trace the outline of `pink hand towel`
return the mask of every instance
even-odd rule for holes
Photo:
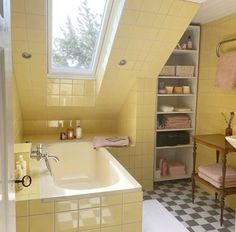
[[[219,88],[227,89],[231,89],[235,87],[236,87],[236,51],[231,51],[233,52],[229,52],[222,54],[221,55],[219,59],[218,64],[215,81],[215,86]]]

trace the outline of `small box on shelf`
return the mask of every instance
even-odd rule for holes
[[[175,66],[171,65],[165,65],[161,71],[159,75],[162,76],[175,76]]]
[[[177,65],[176,68],[176,76],[184,76],[182,77],[186,76],[193,77],[194,75],[194,71],[195,67],[193,66],[189,66]]]

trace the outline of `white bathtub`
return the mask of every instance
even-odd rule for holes
[[[117,192],[136,191],[141,190],[141,186],[105,148],[100,148],[97,150],[93,149],[92,143],[88,142],[66,142],[62,143],[58,143],[45,145],[45,149],[50,153],[55,155],[59,158],[59,162],[56,163],[54,160],[50,160],[50,164],[52,171],[52,177],[47,169],[44,161],[41,161],[40,180],[40,198],[47,200],[61,200],[75,197],[78,198],[94,196],[99,196]]]

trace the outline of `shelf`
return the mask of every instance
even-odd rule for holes
[[[189,36],[191,36],[193,43],[192,49],[177,49],[177,47],[173,50],[166,63],[166,65],[175,66],[194,66],[194,73],[185,73],[189,76],[184,76],[184,73],[172,72],[166,72],[167,75],[158,75],[157,80],[156,109],[155,114],[156,124],[155,143],[154,150],[155,148],[154,165],[154,181],[156,182],[167,181],[191,178],[191,174],[193,162],[192,149],[193,151],[193,143],[191,138],[195,131],[196,117],[196,108],[198,80],[198,66],[199,50],[200,26],[189,26],[179,41],[180,46],[181,45],[187,42]],[[156,169],[160,158],[165,158],[168,162],[173,161],[184,164],[187,172],[186,174],[177,176],[168,176],[156,178]],[[159,119],[163,117],[176,115],[176,119],[185,115],[190,119],[192,124],[185,124],[190,128],[181,128],[181,125],[176,124],[177,129],[168,129],[164,127],[165,125],[160,124]],[[183,134],[190,140],[186,140],[187,144],[181,144],[174,146],[168,146],[166,145],[172,143],[159,143],[160,139],[168,137],[169,140],[171,134],[176,135],[176,139]],[[190,91],[179,91],[174,91],[174,87],[179,87],[182,86],[190,86]],[[173,112],[163,112],[161,106],[166,106],[173,106]],[[168,86],[173,87],[173,92],[171,87],[164,90]],[[182,110],[184,111],[179,111],[178,109]],[[162,144],[167,146],[161,146]]]
[[[164,146],[156,147],[157,150],[165,149],[169,149],[184,148],[192,148],[193,146],[193,144],[187,144],[185,145],[168,146]]]
[[[156,132],[163,132],[176,131],[189,131],[194,129],[192,128],[183,128],[179,129],[157,129]]]
[[[179,96],[184,97],[182,96],[186,97],[190,97],[189,96],[193,97],[197,95],[194,94],[157,94],[157,96],[164,97],[177,97]]]
[[[193,76],[158,76],[159,79],[197,79],[197,77]]]
[[[173,54],[198,54],[198,51],[193,49],[192,50],[188,49],[190,50],[186,49],[181,49],[183,50],[179,49],[174,49]]]
[[[186,175],[172,176],[167,176],[158,178],[154,178],[154,181],[157,182],[166,181],[171,180],[186,179],[191,178],[191,174],[184,174]]]
[[[178,111],[166,112],[158,111],[157,114],[191,114],[194,112],[192,111],[184,111],[180,112]]]

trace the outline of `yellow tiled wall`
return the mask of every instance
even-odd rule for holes
[[[206,24],[202,26],[201,37],[200,59],[199,78],[198,96],[197,113],[197,134],[220,133],[224,134],[225,127],[227,126],[221,114],[222,111],[228,116],[231,111],[236,112],[236,89],[226,90],[214,87],[214,82],[218,58],[216,55],[216,47],[219,42],[225,39],[231,38],[232,36],[236,37],[236,13],[213,22]],[[207,149],[203,147],[199,147],[198,152],[198,164],[208,164],[215,161],[215,152],[211,149]],[[236,41],[228,44],[223,45],[223,51],[226,52],[232,50],[236,50]],[[235,209],[236,209],[236,196],[231,196],[227,198],[226,203]],[[232,166],[236,167],[236,157],[230,156],[228,161]],[[236,119],[233,120],[233,131],[236,132]],[[204,155],[208,152],[208,156]]]
[[[166,60],[199,7],[199,4],[188,2],[181,0],[159,0],[141,1],[126,0],[112,48],[108,60],[108,64],[101,73],[102,78],[99,78],[99,93],[96,92],[97,87],[95,81],[63,80],[47,80],[46,73],[46,0],[12,0],[12,27],[13,61],[15,74],[21,103],[24,125],[29,126],[25,129],[25,133],[32,133],[28,128],[34,128],[35,133],[41,133],[40,127],[36,127],[37,122],[32,122],[37,119],[39,123],[48,124],[48,120],[72,119],[93,120],[108,120],[108,125],[110,124],[109,120],[115,120],[130,90],[134,84],[137,77],[152,77],[156,76],[166,61]],[[32,59],[22,59],[21,55],[25,51],[32,53]],[[120,67],[117,62],[124,58],[128,61],[126,66]],[[113,127],[108,130],[113,132]]]
[[[32,200],[16,201],[16,216],[17,232],[43,232],[41,231],[50,232],[74,231],[95,232],[142,232],[142,191],[134,191],[136,192],[123,193],[119,193],[97,197],[86,198],[60,201],[42,202],[39,200]]]
[[[136,140],[136,124],[137,104],[137,84],[135,83],[130,92],[125,102],[120,111],[118,116],[117,125],[118,133],[120,134],[129,135],[130,139],[132,144],[135,144]]]
[[[111,153],[126,167],[129,171],[142,185],[144,189],[153,189],[153,165],[154,143],[155,110],[156,94],[156,90],[157,78],[137,78],[136,82],[126,101],[126,103],[122,108],[118,121],[118,129],[119,133],[132,134],[132,141],[136,141],[135,142],[132,147],[125,149],[118,149],[116,148],[110,149]]]
[[[14,143],[18,143],[22,141],[23,133],[23,121],[22,114],[21,110],[20,101],[17,88],[15,81],[14,74],[13,77],[12,83],[13,91],[13,127]]]
[[[14,70],[16,77],[21,103],[24,122],[24,134],[34,134],[57,133],[61,131],[59,120],[66,120],[65,125],[68,125],[68,119],[80,119],[84,133],[113,133],[117,132],[130,136],[135,146],[119,151],[123,154],[126,150],[128,155],[119,160],[146,188],[152,188],[153,180],[153,164],[154,132],[156,77],[200,6],[199,4],[182,0],[126,0],[115,37],[107,65],[100,73],[99,84],[95,81],[63,80],[48,80],[46,74],[46,0],[12,0],[12,34]],[[32,59],[24,59],[20,56],[25,51],[32,53]],[[120,59],[126,59],[128,64],[122,67],[118,65]]]

